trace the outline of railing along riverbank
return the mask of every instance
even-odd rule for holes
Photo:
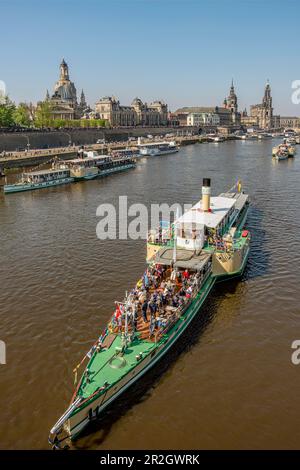
[[[7,169],[38,165],[44,162],[48,162],[51,158],[57,157],[63,159],[67,159],[76,155],[78,151],[84,147],[85,150],[94,150],[102,154],[108,154],[114,150],[119,150],[127,148],[137,148],[137,141],[122,141],[120,142],[113,142],[101,144],[88,144],[84,146],[80,145],[51,148],[20,151],[4,152],[0,153],[0,168]],[[175,141],[180,146],[206,142],[210,141],[209,137],[196,135],[194,136],[180,136],[164,138],[163,141]],[[152,143],[156,140],[143,139],[143,143]],[[232,139],[232,136],[230,136],[224,139]]]

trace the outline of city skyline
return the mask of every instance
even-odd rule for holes
[[[3,23],[3,32],[8,44],[0,52],[2,67],[0,79],[5,82],[10,98],[15,101],[39,101],[44,99],[47,88],[52,93],[60,61],[63,56],[70,67],[70,76],[76,85],[78,94],[84,89],[87,101],[92,107],[101,96],[114,95],[124,104],[129,104],[135,96],[142,96],[146,102],[158,99],[165,101],[172,111],[183,106],[204,105],[222,105],[233,77],[240,110],[261,101],[267,79],[271,84],[275,113],[300,116],[300,106],[292,103],[292,81],[299,79],[294,57],[293,44],[297,37],[297,19],[300,8],[295,0],[289,0],[283,4],[276,1],[260,3],[256,0],[239,2],[232,0],[214,2],[215,8],[206,2],[166,0],[162,2],[132,0],[125,3],[114,0],[108,3],[89,0],[83,4],[77,0],[49,1],[41,5],[34,0],[30,0],[23,4],[20,0],[5,1],[1,0],[2,15],[10,20]],[[275,31],[285,20],[289,22],[289,34],[282,37],[271,36],[270,31]],[[14,21],[14,34],[11,33],[11,21]]]

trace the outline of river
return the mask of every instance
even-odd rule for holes
[[[6,343],[7,356],[5,365],[0,365],[0,449],[47,449],[48,431],[68,405],[73,389],[73,369],[97,338],[113,310],[114,300],[123,298],[124,292],[133,286],[145,268],[145,242],[141,240],[99,240],[96,235],[96,208],[103,203],[117,204],[119,195],[128,195],[128,203],[194,203],[201,197],[202,177],[211,177],[212,193],[216,195],[232,186],[239,176],[246,192],[252,197],[247,226],[252,232],[251,252],[243,278],[216,286],[196,322],[172,354],[111,409],[101,422],[72,446],[78,449],[190,449],[227,449],[298,448],[300,439],[299,406],[300,367],[291,363],[291,343],[300,337],[300,158],[275,163],[270,156],[273,140],[200,144],[184,147],[176,154],[138,160],[137,168],[107,178],[42,190],[0,196],[0,339]]]

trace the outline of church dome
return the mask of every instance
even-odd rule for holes
[[[132,102],[131,106],[132,105],[133,106],[137,106],[142,107],[143,105],[142,101],[140,101],[142,100],[136,97]]]
[[[55,88],[55,91],[58,96],[59,95],[62,100],[68,100],[75,101],[76,99],[76,89],[73,83],[71,82],[67,82],[69,83],[59,84],[59,82]]]

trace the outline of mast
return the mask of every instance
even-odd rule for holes
[[[176,213],[176,218],[174,222],[174,235],[173,242],[174,240],[173,253],[173,264],[174,266],[177,260],[177,225],[176,221],[178,220],[179,216],[179,210],[177,206]]]

